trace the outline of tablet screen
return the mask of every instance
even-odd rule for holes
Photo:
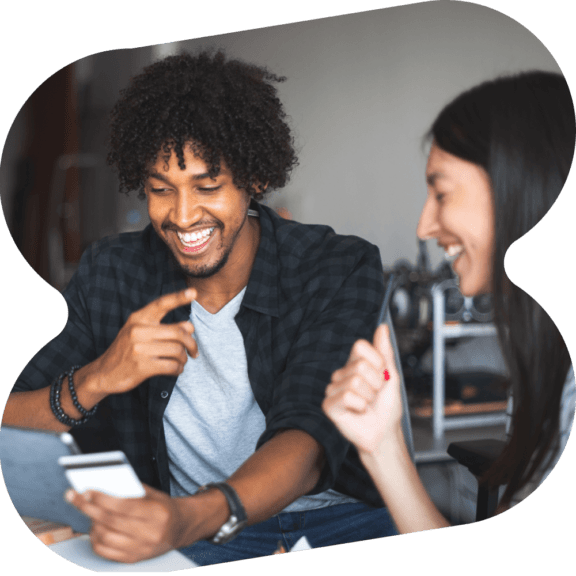
[[[58,522],[71,526],[75,532],[88,533],[90,528],[90,520],[63,499],[64,492],[70,487],[63,470],[57,463],[59,457],[80,452],[70,434],[3,426],[0,430],[0,465],[8,493],[16,509],[20,515]]]

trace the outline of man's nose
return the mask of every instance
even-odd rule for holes
[[[182,192],[177,195],[175,205],[172,211],[172,220],[180,229],[185,229],[193,225],[201,219],[203,212],[201,204],[198,201],[194,194],[187,192]]]

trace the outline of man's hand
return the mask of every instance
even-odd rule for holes
[[[92,525],[90,536],[92,547],[96,554],[114,561],[132,563],[158,556],[172,549],[179,547],[179,538],[185,527],[180,499],[174,499],[164,493],[145,485],[146,496],[139,498],[117,498],[95,491],[87,491],[81,494],[69,489],[65,498],[78,509],[92,519]]]
[[[384,325],[376,329],[373,345],[362,339],[354,344],[348,361],[345,366],[333,373],[331,382],[326,389],[326,396],[322,406],[326,414],[336,425],[342,434],[355,445],[360,452],[374,453],[379,449],[384,440],[399,440],[403,438],[401,428],[402,404],[399,375],[395,363],[393,348],[390,342],[388,327]],[[389,380],[384,379],[384,370],[388,370]]]
[[[197,295],[196,290],[191,288],[186,290],[162,296],[136,312],[132,313],[107,351],[92,364],[90,372],[97,377],[99,392],[104,395],[129,391],[150,377],[160,375],[180,375],[189,356],[196,357],[198,353],[197,345],[192,336],[195,327],[188,321],[175,324],[162,324],[161,320],[171,310],[190,303]]]
[[[122,562],[135,562],[156,556],[174,548],[178,549],[213,536],[228,519],[230,512],[226,498],[220,490],[212,488],[195,495],[175,498],[144,485],[146,496],[142,498],[116,498],[94,491],[79,494],[71,490],[67,492],[67,500],[92,519],[91,541],[94,551],[103,557]],[[236,491],[247,513],[249,525],[264,521],[282,510],[293,501],[313,489],[320,476],[324,459],[323,449],[310,435],[300,430],[287,429],[278,433],[251,455],[227,481]]]
[[[74,383],[80,404],[89,410],[108,395],[129,391],[150,377],[158,375],[180,375],[189,356],[196,357],[199,351],[192,335],[195,327],[188,321],[172,324],[161,324],[162,318],[171,310],[189,303],[197,297],[196,289],[189,289],[163,296],[130,315],[126,323],[106,352],[94,361],[80,368],[74,375]],[[38,390],[12,393],[6,404],[2,424],[61,431],[68,430],[69,427],[59,422],[50,409],[50,386]],[[61,404],[65,413],[74,419],[82,418],[67,391],[68,381],[66,376],[62,388]]]

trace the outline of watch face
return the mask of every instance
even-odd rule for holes
[[[212,542],[216,544],[224,544],[230,541],[239,534],[246,525],[248,521],[238,522],[236,515],[231,515],[227,522],[221,527],[217,534],[213,537]]]

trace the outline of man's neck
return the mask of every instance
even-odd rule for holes
[[[209,278],[187,278],[188,287],[194,287],[198,293],[197,301],[204,309],[213,314],[217,313],[221,309],[237,295],[248,283],[260,241],[260,224],[258,218],[249,217],[246,222],[247,229],[246,240],[233,251],[222,269]]]

